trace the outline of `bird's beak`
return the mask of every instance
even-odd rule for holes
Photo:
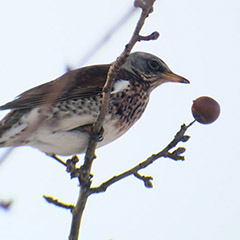
[[[190,81],[183,77],[172,72],[166,72],[168,73],[164,72],[166,73],[161,73],[161,78],[162,78],[167,82],[173,82],[186,83],[190,83]]]

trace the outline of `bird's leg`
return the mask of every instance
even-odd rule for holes
[[[92,138],[93,136],[94,138],[97,142],[101,142],[103,139],[104,129],[105,128],[101,127],[100,132],[97,134],[96,135],[92,134]]]

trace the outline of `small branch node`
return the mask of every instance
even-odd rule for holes
[[[179,155],[185,152],[186,150],[187,149],[183,147],[179,147],[171,154],[178,155]]]
[[[149,14],[153,12],[153,6],[152,6],[154,1],[156,0],[135,0],[134,3],[134,7],[139,8],[143,9],[141,10],[147,10],[149,9],[148,15]]]
[[[70,160],[69,158],[66,163],[67,167],[66,171],[70,173],[71,174],[71,178],[79,177],[80,173],[79,168],[76,167],[76,165],[79,161],[79,159],[77,155],[73,156]]]
[[[146,176],[142,175],[137,172],[133,174],[135,175],[134,176],[139,179],[143,181],[145,186],[145,187],[149,188],[153,188],[153,182],[152,184],[153,177],[151,176]]]
[[[185,159],[183,155],[179,155],[185,152],[186,150],[185,148],[181,147],[180,147],[178,148],[174,151],[172,153],[168,152],[166,153],[165,157],[171,158],[172,159],[176,161],[180,160],[182,161],[186,160]]]
[[[138,41],[144,41],[157,40],[158,39],[160,35],[159,32],[155,31],[149,35],[145,36],[139,35],[138,37]]]
[[[93,175],[90,173],[89,172],[84,166],[83,164],[81,167],[77,169],[78,178],[81,186],[86,188],[90,188],[90,187],[92,183],[91,179],[93,178]]]
[[[190,136],[188,135],[183,135],[181,141],[183,142],[187,142],[190,138]]]

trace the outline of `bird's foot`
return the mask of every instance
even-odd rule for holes
[[[93,133],[93,125],[84,125],[86,126],[82,126],[78,129],[81,129],[81,131],[87,132],[91,137],[92,138],[97,142],[101,142],[103,139],[104,129],[102,126],[99,132],[97,133]]]
[[[93,134],[92,132],[91,137],[93,137],[93,139],[97,142],[101,142],[103,139],[104,129],[102,126],[100,130],[97,134]]]

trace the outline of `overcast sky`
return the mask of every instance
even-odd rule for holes
[[[162,36],[156,41],[138,43],[133,50],[153,53],[163,59],[173,71],[191,80],[191,85],[169,83],[161,86],[153,92],[148,107],[143,116],[131,130],[121,138],[97,151],[98,158],[94,162],[93,170],[94,178],[93,184],[96,185],[116,174],[126,170],[167,145],[183,123],[192,122],[191,108],[192,100],[203,95],[214,97],[221,104],[221,115],[215,123],[208,125],[194,124],[188,131],[192,138],[187,142],[180,145],[187,148],[185,162],[175,162],[169,159],[161,159],[140,173],[153,176],[154,189],[146,189],[138,179],[130,177],[110,187],[106,193],[91,196],[84,213],[80,239],[117,240],[149,239],[180,240],[216,240],[240,240],[240,196],[239,192],[240,172],[239,142],[240,104],[239,44],[240,40],[240,5],[238,0],[204,0],[200,1],[184,0],[157,0],[153,14],[148,19],[141,34],[149,34],[154,31],[159,31]],[[0,28],[1,32],[0,45],[0,105],[6,103],[25,90],[58,77],[64,73],[67,65],[75,68],[80,66],[82,58],[94,45],[132,6],[133,0],[95,0],[89,1],[65,0],[18,1],[3,1],[0,8]],[[47,203],[42,197],[44,193],[70,203],[75,203],[79,192],[76,180],[71,180],[62,166],[36,149],[28,147],[22,147],[14,150],[0,167],[0,199],[13,199],[14,203],[9,213],[0,209],[0,239],[6,240],[27,239],[67,239],[71,222],[71,213]],[[84,65],[112,62],[120,54],[131,35],[141,12],[137,10],[125,25],[92,57]],[[7,149],[0,149],[0,156],[4,154]],[[0,115],[2,117],[7,113],[3,111]]]

